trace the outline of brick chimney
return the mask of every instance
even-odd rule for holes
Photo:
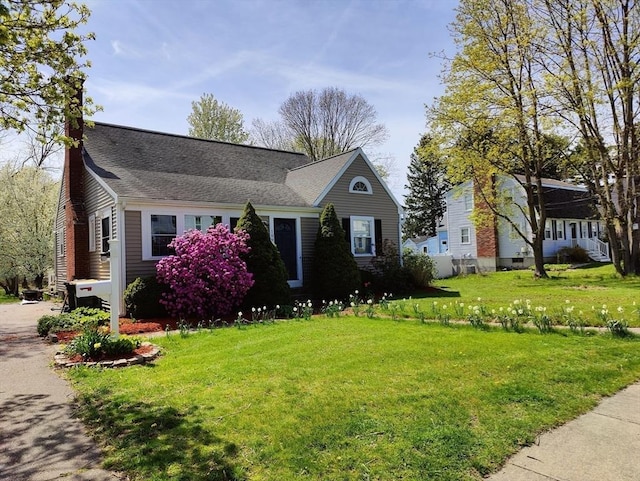
[[[65,150],[65,158],[63,176],[64,194],[65,228],[66,260],[67,280],[88,278],[90,274],[88,245],[89,241],[88,220],[84,204],[84,167],[82,155],[83,120],[81,113],[78,118],[67,118],[65,125],[65,135],[73,140],[73,145],[69,145]],[[68,79],[72,82],[76,82],[75,96],[72,102],[77,103],[81,108],[83,100],[82,95],[83,89],[82,80]]]
[[[496,216],[491,211],[481,193],[481,186],[474,180],[474,209],[485,212],[489,219],[489,221],[480,226],[476,226],[477,258],[485,260],[484,265],[488,264],[494,269],[497,265],[497,259],[499,255],[498,229]],[[489,181],[494,184],[493,178]],[[496,188],[493,184],[490,188]]]

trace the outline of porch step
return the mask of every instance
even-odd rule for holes
[[[597,262],[610,262],[611,260],[609,256],[605,256],[600,253],[601,252],[595,251],[588,251],[587,253],[590,259]]]

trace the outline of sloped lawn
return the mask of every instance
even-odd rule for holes
[[[592,264],[578,269],[548,270],[549,279],[534,279],[532,270],[521,270],[470,275],[434,281],[434,286],[440,289],[421,294],[422,299],[413,300],[428,317],[432,317],[433,300],[438,301],[440,309],[445,304],[454,318],[452,307],[456,302],[464,304],[465,314],[474,306],[482,306],[489,312],[493,310],[506,309],[516,300],[531,300],[532,307],[543,306],[547,308],[547,314],[553,318],[554,324],[566,324],[565,314],[567,309],[572,309],[573,316],[580,319],[586,326],[606,326],[606,320],[602,318],[623,320],[631,327],[640,327],[640,276],[619,277],[611,264]],[[406,314],[411,314],[411,307],[406,303]],[[601,314],[605,305],[606,315]]]
[[[285,321],[254,327],[221,329],[154,339],[166,352],[153,366],[115,370],[75,369],[68,372],[79,394],[79,412],[106,447],[107,467],[127,472],[133,480],[456,480],[476,480],[499,467],[512,452],[533,441],[538,433],[568,420],[593,407],[601,398],[640,378],[640,341],[633,338],[619,339],[608,336],[578,336],[567,332],[543,335],[532,332],[517,334],[498,330],[482,331],[466,326],[452,326],[386,319],[313,317],[311,321]]]

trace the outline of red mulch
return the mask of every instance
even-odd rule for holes
[[[177,330],[177,321],[169,318],[156,318],[143,320],[134,322],[128,318],[119,318],[119,332],[122,334],[132,335],[153,332],[163,332],[168,326],[169,330]],[[59,343],[67,343],[73,339],[79,332],[74,331],[60,331],[56,333]]]

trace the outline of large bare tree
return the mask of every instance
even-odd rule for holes
[[[550,28],[543,59],[551,96],[549,102],[555,107],[558,117],[575,132],[580,141],[584,160],[579,166],[583,179],[598,199],[611,246],[613,262],[619,274],[640,273],[639,185],[640,167],[639,123],[640,107],[640,6],[633,0],[546,0],[533,2],[531,12]]]
[[[260,143],[264,138],[273,145],[272,139],[280,146],[290,145],[295,150],[303,152],[314,162],[349,150],[353,148],[379,145],[387,139],[387,128],[382,124],[377,122],[377,113],[374,107],[359,95],[349,94],[344,90],[334,87],[329,87],[320,91],[314,90],[298,91],[283,102],[279,109],[280,122],[269,123],[258,120],[253,123],[255,139]]]

